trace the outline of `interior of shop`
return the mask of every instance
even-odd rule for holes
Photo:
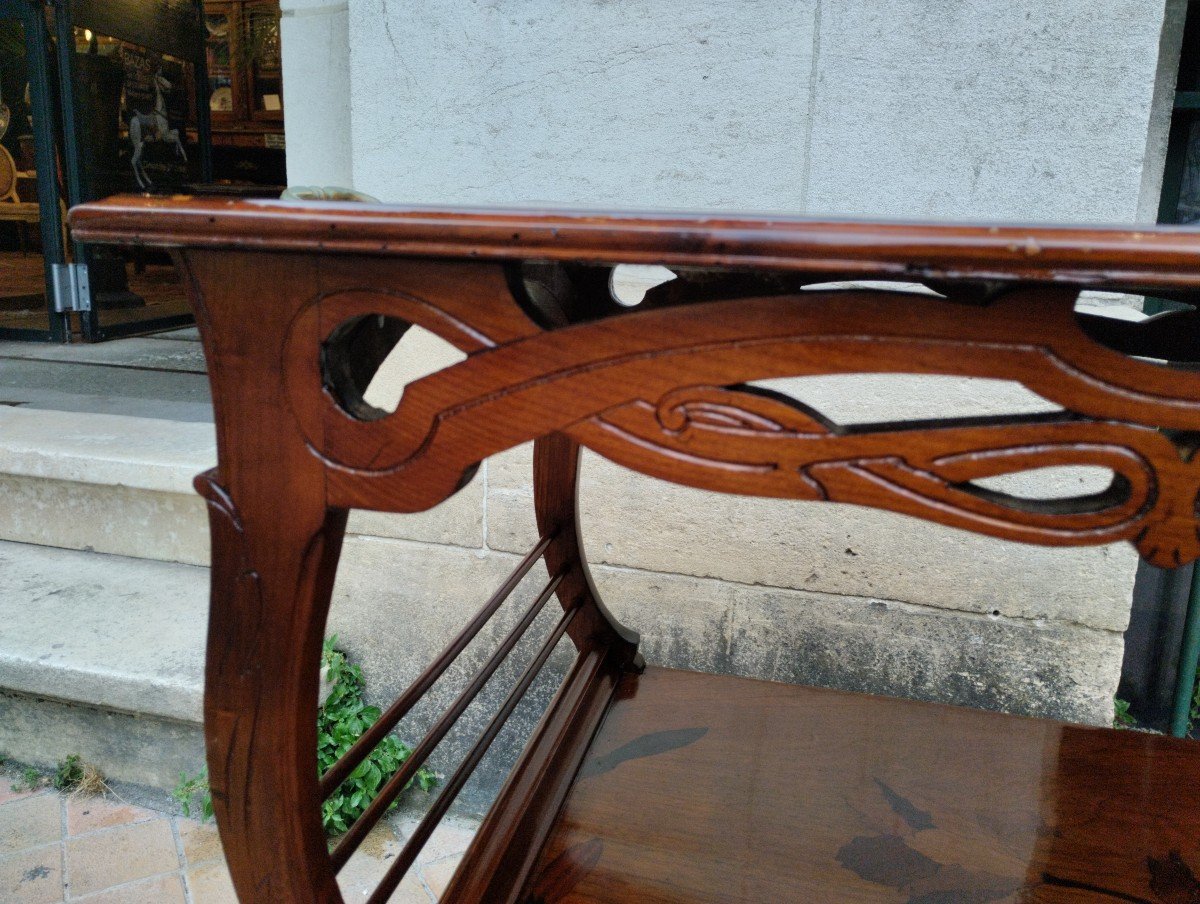
[[[147,0],[141,3],[104,4],[98,0],[74,0],[18,17],[0,3],[0,339],[90,341],[184,326],[191,320],[184,291],[170,259],[159,251],[73,246],[61,223],[69,205],[121,192],[200,193],[277,197],[286,182],[278,3],[261,0]],[[85,264],[84,281],[56,265]]]

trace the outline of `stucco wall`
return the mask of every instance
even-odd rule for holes
[[[1153,208],[1179,40],[1163,32],[1164,0],[1020,0],[797,0],[580,0],[351,0],[348,11],[350,130],[345,142],[355,188],[390,201],[743,209],[916,217],[1131,221]],[[1136,558],[1126,546],[1054,551],[1002,542],[849,506],[749,501],[667,486],[591,457],[582,490],[588,548],[611,607],[644,633],[648,659],[668,664],[873,690],[1097,722],[1110,719]],[[527,448],[491,460],[458,497],[416,520],[370,516],[359,529],[394,536],[386,562],[389,602],[354,600],[352,568],[343,577],[332,625],[394,686],[438,640],[425,629],[427,600],[465,612],[483,597],[469,573],[515,560],[533,538]],[[895,418],[897,411],[940,415],[1023,410],[1046,406],[1019,387],[975,380],[874,377],[793,381],[787,389],[839,421]],[[330,147],[298,131],[291,97],[304,95],[308,70],[287,54],[289,164],[295,182],[341,182]],[[402,384],[405,365],[443,360],[446,350],[418,337],[380,382]],[[1042,475],[1041,489],[1061,492],[1095,475]],[[386,623],[415,626],[392,641],[382,641]]]

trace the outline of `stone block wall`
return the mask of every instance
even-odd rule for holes
[[[351,125],[342,145],[309,138],[288,112],[289,163],[300,182],[336,181],[348,156],[355,189],[395,202],[780,210],[817,214],[1121,222],[1153,218],[1178,50],[1182,0],[1067,0],[1054,4],[981,0],[706,0],[671,5],[654,0],[353,0],[329,15],[344,16],[350,54],[344,88]],[[1018,545],[851,506],[739,499],[668,486],[589,456],[582,488],[585,536],[596,578],[615,612],[643,633],[647,659],[665,664],[935,699],[1094,723],[1110,720],[1136,559],[1127,546],[1058,551]],[[352,541],[332,623],[392,692],[533,541],[529,450],[519,448],[487,462],[470,485],[431,513],[408,518],[356,513]],[[1041,410],[1048,404],[1017,386],[989,381],[868,375],[787,381],[783,387],[836,421]],[[452,357],[433,340],[405,341],[379,380],[381,396]],[[1097,477],[1073,470],[1027,477],[1027,492],[1073,492]],[[358,566],[388,589],[351,595]],[[293,62],[284,79],[301,96],[306,71]],[[285,0],[291,29],[304,26],[303,4]]]

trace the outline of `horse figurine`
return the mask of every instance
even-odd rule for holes
[[[132,154],[131,165],[138,184],[143,190],[151,190],[155,186],[145,171],[142,161],[145,143],[151,141],[161,141],[174,145],[176,155],[183,161],[187,162],[187,156],[178,129],[170,129],[167,117],[166,93],[172,86],[171,82],[164,77],[160,69],[154,74],[155,92],[155,103],[153,112],[149,113],[134,112],[129,122],[129,134],[132,146]]]

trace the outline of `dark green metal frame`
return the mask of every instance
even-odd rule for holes
[[[58,168],[56,151],[57,113],[52,86],[52,68],[49,36],[43,4],[34,0],[0,0],[0,18],[20,21],[24,33],[35,146],[35,163],[39,174],[55,174]],[[69,340],[70,328],[69,315],[54,312],[50,290],[52,267],[65,262],[60,197],[56,178],[38,178],[37,183],[48,323],[47,330],[0,328],[0,338],[23,340],[64,342]]]
[[[1175,93],[1158,216],[1159,223],[1176,223],[1178,208],[1187,158],[1189,140],[1194,124],[1200,121],[1200,90],[1188,90],[1199,86],[1188,84]],[[1200,567],[1184,566],[1191,569],[1187,610],[1179,650],[1169,731],[1174,735],[1183,738],[1191,729],[1190,716],[1200,658]],[[1200,30],[1200,3],[1190,2],[1184,36],[1185,42],[1193,43]],[[1145,313],[1152,314],[1184,306],[1177,302],[1147,296],[1144,307]],[[1191,80],[1195,49],[1185,45],[1181,69],[1181,79]]]

